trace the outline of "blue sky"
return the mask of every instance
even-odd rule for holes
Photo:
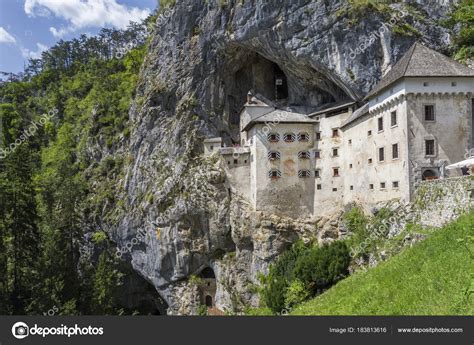
[[[83,33],[94,35],[103,27],[124,28],[130,20],[138,21],[146,16],[157,7],[157,0],[0,0],[0,71],[17,73],[23,70],[25,62],[31,57],[35,58],[39,57],[42,51],[53,45],[60,39],[67,40],[78,36]]]

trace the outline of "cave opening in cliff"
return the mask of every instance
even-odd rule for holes
[[[240,143],[239,134],[240,114],[247,99],[247,94],[251,90],[274,102],[281,108],[298,108],[298,111],[308,114],[322,106],[350,99],[348,91],[343,82],[338,80],[337,76],[320,66],[313,66],[306,62],[291,60],[286,57],[268,57],[244,47],[233,47],[232,56],[226,63],[223,80],[224,104],[222,104],[232,140],[234,144]]]
[[[125,314],[152,315],[159,315],[163,316],[167,315],[168,304],[156,289],[153,284],[146,280],[140,275],[128,264],[124,263],[121,269],[124,274],[121,291],[117,296],[118,303],[123,309]]]
[[[247,93],[251,90],[261,94],[267,98],[280,104],[286,105],[288,97],[288,79],[286,75],[279,65],[271,61],[256,53],[252,53],[243,57],[237,70],[232,74],[232,78],[229,82],[229,90],[227,98],[227,102],[229,115],[229,121],[231,125],[238,125],[240,120],[240,111],[245,102]]]
[[[215,274],[213,270],[209,267],[206,267],[201,271],[200,276],[201,278],[210,279],[215,279]]]

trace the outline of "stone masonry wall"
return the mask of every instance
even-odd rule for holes
[[[450,178],[421,182],[417,185],[413,202],[414,211],[421,225],[426,226],[439,227],[454,220],[474,207],[474,177],[470,176]]]

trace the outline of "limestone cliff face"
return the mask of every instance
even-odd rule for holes
[[[129,143],[124,148],[129,157],[124,182],[118,189],[122,199],[122,208],[115,211],[116,224],[110,229],[119,249],[131,244],[121,257],[130,261],[137,272],[154,285],[169,306],[168,314],[196,314],[200,296],[194,284],[188,282],[188,278],[206,267],[213,268],[217,282],[216,303],[219,308],[237,311],[247,304],[257,304],[258,300],[250,286],[256,283],[258,272],[265,272],[276,256],[298,238],[325,240],[337,239],[338,219],[288,219],[249,211],[245,201],[229,193],[224,174],[217,159],[202,159],[202,140],[207,137],[222,136],[227,144],[238,141],[237,115],[249,89],[254,88],[270,98],[274,94],[273,74],[282,72],[287,78],[289,104],[315,110],[324,104],[362,97],[418,37],[428,45],[439,50],[445,49],[450,37],[433,21],[445,12],[450,3],[446,1],[418,1],[418,7],[407,7],[403,4],[390,5],[391,11],[356,11],[344,1],[274,0],[234,0],[227,3],[214,0],[178,0],[175,6],[161,13],[142,70],[137,93],[131,112],[132,131]]]

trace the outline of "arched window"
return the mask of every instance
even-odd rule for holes
[[[309,134],[305,132],[301,133],[299,133],[298,136],[298,141],[303,142],[308,142],[310,139]]]
[[[281,178],[281,172],[278,170],[277,170],[273,169],[275,170],[270,170],[268,174],[269,178],[273,179],[271,180],[276,180],[280,178]]]
[[[280,135],[277,133],[269,133],[267,136],[268,141],[272,143],[278,142],[280,139]]]
[[[307,151],[302,151],[298,153],[298,158],[301,159],[310,159],[310,153]]]
[[[307,178],[311,176],[311,172],[308,170],[300,170],[298,173],[298,177],[301,178]]]
[[[435,171],[431,169],[428,169],[424,171],[422,175],[422,180],[431,180],[438,179],[439,176],[438,175]]]
[[[274,160],[279,160],[280,158],[280,153],[277,151],[269,151],[267,155],[269,160],[273,161]]]
[[[283,138],[286,143],[290,143],[295,141],[296,139],[296,135],[293,133],[285,133]]]

